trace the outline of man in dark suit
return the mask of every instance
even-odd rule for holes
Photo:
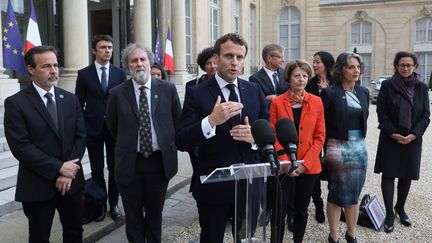
[[[178,166],[177,155],[177,149],[174,142],[175,130],[181,114],[181,106],[175,85],[167,81],[156,79],[150,76],[150,68],[153,61],[153,55],[149,49],[140,44],[133,43],[128,45],[122,52],[122,63],[130,72],[132,79],[112,89],[108,101],[106,117],[107,126],[115,139],[115,177],[122,199],[126,217],[126,232],[129,242],[161,242],[162,211],[169,180],[176,174]]]
[[[26,53],[25,60],[28,72],[32,78],[32,84],[28,87],[9,97],[5,101],[4,125],[7,142],[14,156],[19,162],[15,200],[21,202],[29,224],[29,242],[49,242],[50,232],[55,211],[57,208],[63,228],[63,242],[82,242],[82,195],[84,178],[80,162],[85,150],[85,124],[79,103],[75,95],[62,89],[54,87],[58,79],[58,65],[55,48],[48,46],[39,46],[33,48]]]
[[[216,75],[206,82],[189,89],[185,98],[180,127],[177,131],[176,138],[176,144],[182,151],[193,145],[199,145],[198,162],[196,166],[196,175],[209,175],[214,169],[231,165],[235,163],[254,163],[259,162],[259,153],[256,149],[249,125],[257,119],[268,119],[268,110],[264,95],[258,85],[238,78],[240,73],[244,66],[244,62],[247,52],[247,45],[243,38],[237,34],[229,33],[217,40],[214,47],[217,64],[217,70]],[[193,186],[193,195],[197,203],[201,231],[200,242],[223,242],[226,222],[231,218],[235,219],[235,203],[234,182],[229,182],[206,184],[201,184],[198,179]]]
[[[269,44],[264,47],[262,51],[262,57],[264,61],[265,65],[257,72],[251,76],[250,75],[249,81],[257,83],[261,88],[265,95],[269,106],[270,106],[271,100],[278,95],[285,93],[288,90],[289,86],[284,77],[284,72],[283,68],[284,60],[284,49],[281,45],[275,44]]]
[[[113,49],[112,37],[108,35],[97,35],[92,38],[92,52],[95,57],[95,62],[84,68],[78,71],[75,92],[83,110],[86,123],[87,137],[87,149],[92,172],[92,177],[106,193],[107,191],[104,176],[104,146],[105,144],[107,166],[109,171],[108,182],[108,199],[110,207],[110,213],[113,220],[120,219],[121,213],[118,202],[119,193],[114,178],[114,140],[108,131],[105,122],[105,117],[106,105],[110,90],[126,80],[126,76],[123,70],[111,64],[110,63]],[[99,222],[105,218],[106,202],[97,210],[94,220]],[[87,223],[92,218],[85,218],[83,223]]]

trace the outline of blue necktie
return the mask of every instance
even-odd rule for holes
[[[108,85],[107,80],[106,68],[107,67],[103,66],[101,68],[102,72],[101,77],[101,83],[102,89],[104,94],[108,93],[107,92]]]

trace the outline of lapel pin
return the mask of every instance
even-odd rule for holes
[[[63,99],[64,97],[62,93],[61,95],[60,93],[59,98]]]
[[[155,94],[154,97],[156,100],[158,97],[158,95]]]
[[[346,97],[344,96],[342,96],[342,99],[346,99]]]

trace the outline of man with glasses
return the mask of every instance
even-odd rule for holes
[[[278,44],[269,44],[264,47],[262,51],[262,57],[264,61],[265,65],[256,73],[249,77],[249,81],[259,84],[266,97],[267,102],[269,107],[272,99],[278,95],[285,93],[288,90],[289,86],[284,77],[284,72],[283,68],[284,62],[284,47]]]

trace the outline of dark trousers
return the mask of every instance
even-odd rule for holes
[[[308,208],[313,190],[316,182],[319,178],[319,174],[310,175],[306,174],[301,174],[300,176],[293,178],[283,175],[278,177],[279,182],[279,186],[277,189],[280,195],[276,195],[276,191],[272,192],[273,203],[278,207],[274,210],[277,210],[275,214],[272,214],[272,242],[283,242],[284,230],[285,230],[284,219],[277,215],[286,215],[286,210],[288,210],[288,200],[294,196],[294,215],[293,234],[294,242],[302,242],[306,227],[308,216]]]
[[[163,172],[162,157],[160,151],[158,151],[149,156],[151,157],[145,158],[139,154],[137,155],[135,172],[131,183],[127,185],[118,184],[125,212],[126,222],[126,233],[128,241],[132,243],[157,243],[161,242],[161,236],[162,214],[168,183]]]
[[[321,198],[321,180],[319,179],[317,180],[312,193],[312,198],[313,202],[317,208],[318,205],[322,207],[323,201]]]
[[[50,200],[39,202],[23,202],[22,204],[24,213],[28,220],[29,226],[29,243],[48,243],[50,236],[53,219],[56,208],[63,228],[63,243],[78,243],[82,242],[82,234],[83,230],[82,225],[82,216],[83,212],[82,203],[82,192],[78,192],[70,195],[61,196],[60,193]]]
[[[107,192],[104,176],[104,144],[106,151],[106,160],[109,174],[108,179],[108,200],[111,205],[117,205],[118,201],[119,194],[118,189],[116,183],[114,179],[114,146],[115,142],[114,139],[109,132],[105,124],[104,125],[102,131],[98,136],[87,136],[87,147],[92,173],[92,178]]]

